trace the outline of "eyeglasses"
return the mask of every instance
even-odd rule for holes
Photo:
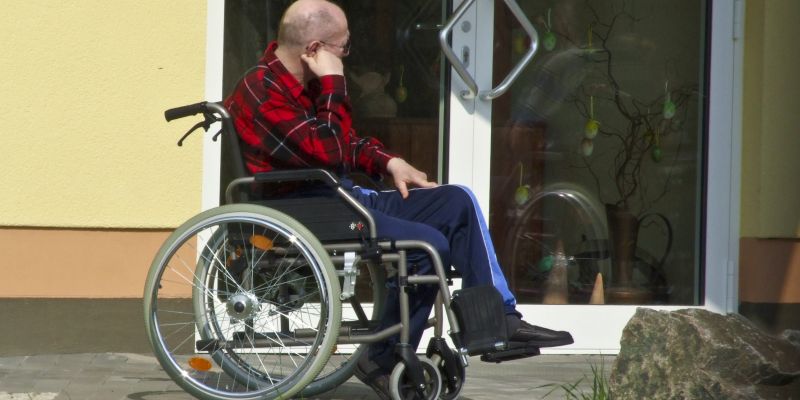
[[[319,42],[323,44],[324,45],[333,47],[338,48],[340,49],[343,56],[345,56],[349,55],[351,47],[351,40],[352,39],[348,38],[344,45],[338,45],[325,42],[320,40]]]

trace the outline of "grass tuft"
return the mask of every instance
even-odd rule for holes
[[[580,388],[581,383],[591,378],[585,375],[573,383],[555,384],[547,384],[540,387],[553,387],[543,398],[546,398],[555,392],[561,390],[566,400],[612,400],[613,398],[610,392],[607,378],[604,373],[604,363],[601,363],[599,367],[595,365],[590,365],[592,374],[591,379],[591,390]]]

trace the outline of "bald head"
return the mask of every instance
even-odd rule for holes
[[[347,34],[347,21],[343,10],[333,3],[325,0],[298,0],[288,7],[281,20],[277,40],[280,45],[298,48],[306,46],[309,42],[331,40]]]

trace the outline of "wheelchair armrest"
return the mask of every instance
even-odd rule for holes
[[[255,182],[260,183],[274,182],[291,181],[321,181],[331,188],[335,189],[340,186],[338,179],[334,175],[327,171],[322,169],[298,169],[294,170],[282,170],[258,173],[254,175]]]

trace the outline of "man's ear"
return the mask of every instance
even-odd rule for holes
[[[306,54],[310,56],[311,56],[315,55],[321,45],[318,41],[314,41],[306,47]]]

